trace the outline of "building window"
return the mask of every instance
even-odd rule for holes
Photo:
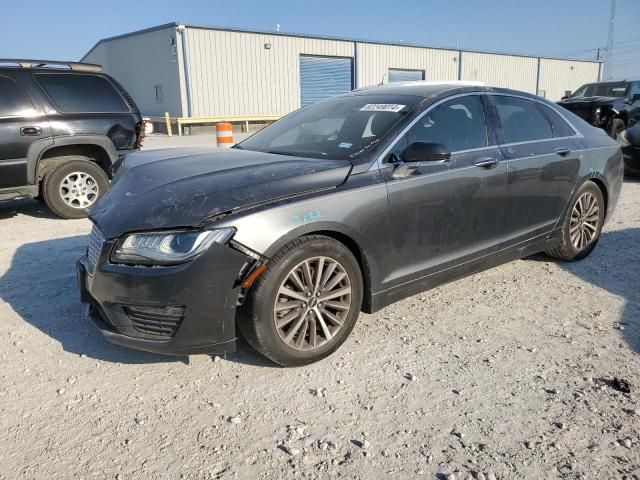
[[[389,83],[398,82],[414,81],[418,81],[425,80],[425,70],[401,69],[389,69],[388,74],[388,79]]]
[[[163,103],[163,92],[162,85],[156,85],[154,86],[155,94],[155,102],[158,103]]]

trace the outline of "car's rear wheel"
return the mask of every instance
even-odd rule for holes
[[[243,306],[239,312],[238,325],[246,340],[257,350],[278,364],[285,366],[299,366],[317,361],[333,353],[346,339],[356,323],[362,300],[362,276],[357,260],[347,247],[331,238],[318,235],[310,235],[299,238],[285,247],[271,259],[265,271],[252,287]]]
[[[64,218],[82,218],[87,216],[86,209],[95,203],[98,199],[107,189],[109,185],[109,179],[101,167],[81,157],[72,157],[64,162],[45,175],[42,185],[42,190],[45,203],[57,215]]]
[[[595,247],[599,239],[605,216],[605,202],[600,188],[591,181],[586,181],[578,190],[574,197],[565,217],[560,234],[560,244],[555,248],[546,252],[550,256],[564,260],[571,261],[580,260],[588,256]]]

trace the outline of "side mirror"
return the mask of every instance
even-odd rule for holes
[[[444,162],[450,159],[451,154],[442,143],[422,142],[413,142],[400,155],[402,160],[407,163],[428,162]]]

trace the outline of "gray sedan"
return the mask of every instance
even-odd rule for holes
[[[94,226],[89,247],[77,264],[82,300],[87,303],[89,316],[109,341],[134,348],[176,355],[233,352],[238,328],[251,345],[278,364],[289,366],[308,364],[330,355],[346,340],[361,311],[374,312],[398,300],[452,280],[515,259],[541,252],[566,261],[582,260],[596,247],[604,222],[610,218],[618,200],[623,174],[622,153],[615,141],[571,113],[539,97],[520,92],[468,84],[411,82],[357,90],[298,110],[232,148],[219,150],[191,149],[141,152],[129,155],[118,166],[111,189],[89,210]]]

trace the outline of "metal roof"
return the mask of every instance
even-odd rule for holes
[[[119,39],[130,37],[149,32],[172,27],[176,28],[182,26],[189,28],[203,29],[220,31],[289,37],[305,38],[371,44],[409,47],[418,48],[425,48],[458,52],[463,52],[511,56],[530,58],[537,58],[578,62],[593,63],[604,63],[601,61],[559,57],[536,55],[530,55],[517,53],[493,51],[488,51],[460,48],[442,47],[430,45],[406,43],[402,42],[387,42],[374,40],[328,36],[313,35],[297,33],[279,32],[259,30],[251,30],[239,28],[223,27],[192,24],[185,24],[177,22],[172,22],[128,33],[99,40],[82,58],[83,59],[96,48],[99,44]]]

